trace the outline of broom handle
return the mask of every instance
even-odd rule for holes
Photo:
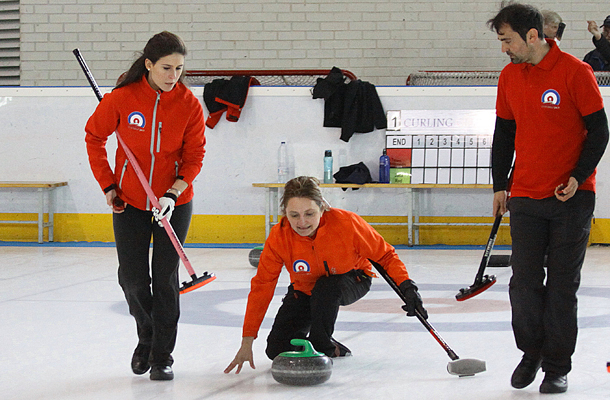
[[[157,198],[149,184],[135,157],[116,130],[115,132],[116,136],[126,154],[129,161],[132,165],[141,184],[148,196],[153,207],[161,211],[161,207]],[[166,216],[162,217],[163,226],[178,254],[189,274],[194,278],[196,274],[176,234]],[[80,52],[79,49],[74,49],[73,52],[77,59],[98,100],[102,101],[102,94],[92,74]]]
[[[488,241],[485,248],[484,254],[482,259],[473,285],[477,285],[481,283],[483,279],[484,272],[488,264],[495,241],[497,237],[498,230],[502,220],[502,214],[498,214],[495,219]]]
[[[491,254],[503,216],[500,212],[495,218],[485,250],[484,255],[482,259],[474,281],[473,286],[480,284],[483,280],[484,272],[489,262]],[[510,190],[512,186],[513,175],[514,167],[514,163],[510,169],[508,180],[507,189],[507,196],[510,197]]]
[[[449,346],[443,339],[433,326],[422,316],[419,310],[415,309],[416,316],[428,331],[436,340],[447,353],[451,360],[456,360],[460,358]],[[406,298],[398,286],[381,265],[369,259],[372,264],[394,290],[403,301],[407,304]]]

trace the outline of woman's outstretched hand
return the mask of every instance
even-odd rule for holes
[[[241,346],[234,359],[229,365],[225,368],[224,373],[229,373],[237,366],[236,374],[239,374],[242,368],[244,362],[248,361],[252,369],[255,369],[253,358],[253,353],[252,348],[254,337],[243,337]]]

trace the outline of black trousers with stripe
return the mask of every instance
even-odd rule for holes
[[[510,280],[509,291],[512,310],[512,324],[517,347],[529,357],[541,357],[543,370],[566,375],[571,369],[571,357],[575,349],[577,334],[577,298],[576,294],[580,284],[581,270],[586,252],[595,202],[595,192],[579,190],[572,198],[565,202],[561,202],[554,197],[538,200],[522,197],[510,198],[509,205],[512,242],[512,254],[511,258],[513,274]],[[544,256],[548,252],[546,274],[544,267]]]
[[[128,304],[130,314],[135,318],[138,337],[138,344],[136,351],[139,355],[148,356],[151,365],[172,365],[173,361],[171,354],[175,346],[178,320],[180,315],[179,302],[179,286],[178,275],[179,257],[164,228],[160,227],[150,211],[144,211],[128,205],[123,213],[113,215],[114,232],[119,263],[118,278]],[[189,228],[192,213],[192,202],[175,207],[170,222],[181,243],[183,244]],[[153,241],[152,259],[150,257],[150,249],[151,237]]]

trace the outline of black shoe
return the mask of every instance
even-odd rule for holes
[[[148,355],[144,356],[134,353],[131,362],[131,366],[133,373],[137,375],[141,375],[145,373],[149,370],[150,366],[148,360]]]
[[[540,369],[542,360],[540,358],[536,359],[532,359],[525,356],[523,356],[522,360],[516,368],[513,373],[511,379],[511,384],[514,388],[521,389],[526,387],[531,384],[534,380],[537,372]]]
[[[174,376],[171,366],[159,365],[155,365],[151,367],[150,379],[153,380],[173,380]]]
[[[332,338],[331,337],[331,341],[335,346],[335,350],[334,354],[330,355],[331,358],[340,357],[347,357],[352,355],[351,350],[344,345]]]
[[[567,375],[562,375],[551,372],[547,372],[539,389],[540,393],[549,393],[547,394],[556,393],[562,393],[566,392],[568,388]]]

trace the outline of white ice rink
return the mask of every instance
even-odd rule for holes
[[[460,288],[472,284],[483,250],[455,248],[441,249],[420,248],[397,250],[413,278],[418,284],[432,324],[453,350],[462,358],[475,358],[487,361],[487,371],[472,377],[462,378],[448,374],[446,368],[450,359],[443,349],[416,319],[405,317],[400,301],[382,278],[376,279],[369,294],[354,305],[341,308],[334,337],[352,350],[354,356],[335,361],[331,378],[320,386],[294,387],[278,384],[270,374],[271,361],[264,354],[265,338],[288,283],[287,274],[282,276],[274,299],[254,348],[256,369],[245,366],[239,375],[222,373],[239,348],[242,322],[250,280],[257,270],[248,264],[249,249],[207,248],[186,248],[187,254],[197,272],[209,271],[217,274],[217,279],[204,287],[181,297],[182,312],[174,358],[174,381],[149,381],[148,374],[137,376],[130,371],[130,359],[137,340],[134,321],[129,313],[116,277],[116,253],[114,247],[42,246],[0,246],[2,265],[0,272],[0,399],[14,400],[123,399],[238,399],[259,400],[282,399],[385,399],[484,400],[556,398],[586,400],[610,399],[610,375],[605,368],[610,355],[610,248],[592,247],[588,250],[579,293],[579,337],[567,394],[543,395],[538,392],[543,373],[527,389],[517,390],[510,386],[510,375],[522,356],[513,343],[507,288],[510,268],[492,268],[486,272],[498,275],[498,282],[487,291],[465,302],[458,302],[453,298]]]

